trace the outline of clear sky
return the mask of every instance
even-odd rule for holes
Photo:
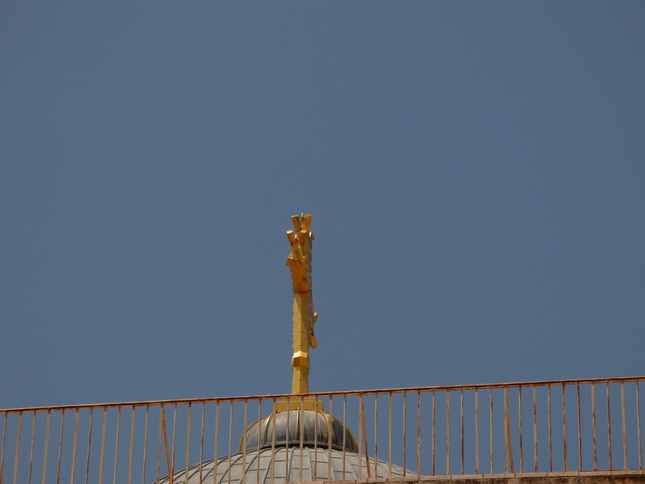
[[[0,407],[279,393],[290,390],[291,290],[287,266],[289,217],[302,211],[314,214],[314,290],[319,348],[312,352],[311,389],[316,391],[641,375],[645,372],[645,2],[490,2],[333,2],[11,1],[0,2]]]

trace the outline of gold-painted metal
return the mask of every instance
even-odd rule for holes
[[[313,331],[317,316],[313,309],[312,283],[311,272],[313,234],[310,230],[312,215],[302,213],[291,217],[294,229],[286,232],[290,245],[290,253],[285,264],[290,267],[293,293],[293,345],[292,368],[292,394],[304,394],[309,393],[309,385],[308,380],[310,368],[309,349],[318,347]]]
[[[276,401],[274,406],[275,412],[281,412],[289,410],[300,410],[300,409],[313,411],[324,412],[323,402],[313,399],[308,398],[303,400],[291,400],[287,402],[286,400],[282,400]]]

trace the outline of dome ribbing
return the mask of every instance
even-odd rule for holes
[[[347,428],[343,422],[320,411],[310,410],[287,410],[289,411],[276,412],[254,423],[247,429],[240,445],[240,450],[254,451],[260,448],[288,446],[293,447],[302,445],[307,447],[330,448],[352,452],[358,452],[358,446],[351,431]]]
[[[184,484],[282,484],[302,482],[354,480],[372,478],[404,477],[406,474],[403,468],[380,460],[369,459],[369,472],[367,458],[356,453],[344,452],[334,449],[322,449],[307,447],[299,448],[283,447],[274,449],[268,448],[236,454],[218,459],[216,463],[212,460],[190,467],[187,473],[183,470],[173,475],[172,482]],[[172,481],[168,476],[159,481],[159,484],[168,484]]]

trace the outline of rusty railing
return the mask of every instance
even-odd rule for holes
[[[399,466],[410,479],[428,476],[617,470],[643,470],[643,446],[640,395],[640,385],[645,377],[553,381],[321,393],[308,395],[322,403],[326,412],[343,421],[352,429],[358,443],[358,458],[365,462],[366,475],[358,476],[368,480],[371,469],[384,462],[390,467]],[[202,463],[232,456],[240,452],[238,444],[248,424],[270,414],[276,401],[298,401],[303,397],[290,395],[260,396],[5,409],[0,411],[0,483],[128,483],[148,484],[192,468],[201,477]],[[250,461],[255,450],[243,450],[240,455]],[[288,473],[291,482],[302,480],[302,469],[298,477]],[[328,452],[322,445],[316,452]]]

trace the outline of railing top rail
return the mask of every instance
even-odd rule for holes
[[[645,381],[645,376],[633,376],[629,377],[594,378],[578,379],[552,380],[486,384],[454,385],[445,386],[411,387],[364,390],[338,391],[319,392],[299,395],[285,394],[275,394],[244,396],[226,397],[193,398],[124,402],[87,404],[42,406],[0,409],[0,414],[27,412],[56,411],[99,408],[134,407],[161,405],[173,405],[244,401],[269,400],[281,400],[288,399],[296,401],[301,398],[312,397],[320,398],[365,395],[391,394],[396,393],[439,392],[469,390],[479,390],[564,385],[633,382]]]

